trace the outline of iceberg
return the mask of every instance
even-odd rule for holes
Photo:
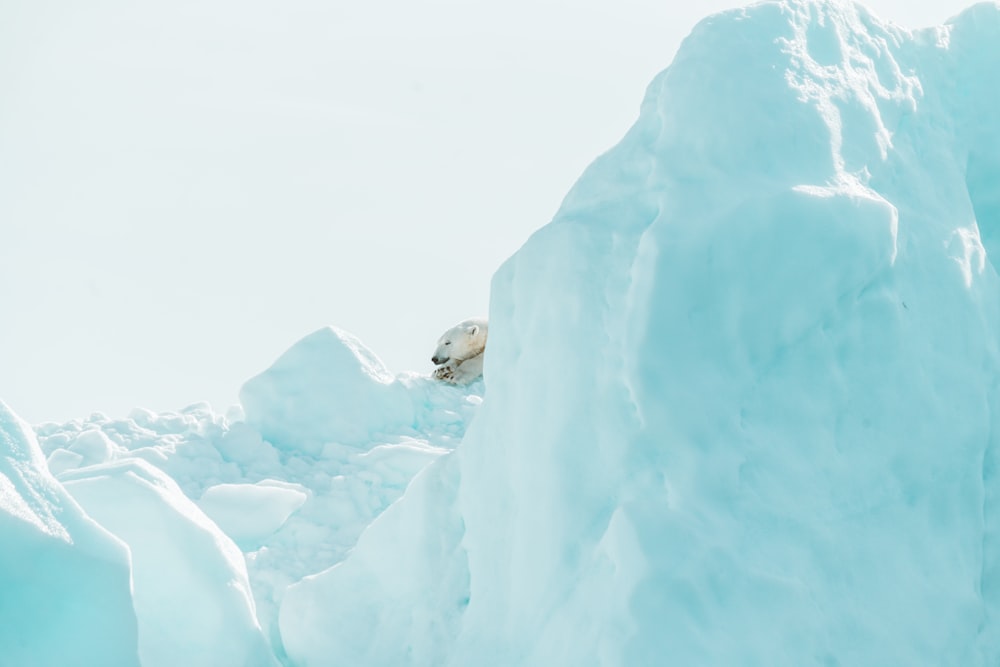
[[[646,93],[639,119],[622,141],[588,167],[553,219],[498,270],[492,283],[486,400],[451,462],[426,470],[398,503],[372,523],[348,559],[289,588],[279,613],[285,648],[296,665],[995,664],[1000,658],[996,431],[1000,286],[988,249],[996,243],[1000,194],[1000,86],[1000,4],[978,4],[942,27],[912,32],[883,22],[859,4],[803,1],[765,2],[713,16],[700,23]]]

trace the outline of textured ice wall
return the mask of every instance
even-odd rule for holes
[[[298,664],[647,664],[995,664],[1000,658],[997,517],[997,385],[1000,288],[989,250],[1000,234],[1000,85],[1000,4],[974,6],[945,27],[914,32],[884,24],[858,4],[802,1],[764,3],[706,18],[683,44],[673,64],[650,85],[635,127],[583,174],[552,223],[538,232],[494,277],[486,378],[489,396],[456,456],[459,466],[425,472],[457,487],[457,502],[418,484],[368,530],[351,559],[290,589],[280,614],[286,648]],[[331,624],[354,609],[372,610],[367,623]],[[400,584],[390,564],[398,557],[415,580]],[[406,530],[425,511],[426,535]],[[421,630],[429,626],[441,640],[429,647]]]

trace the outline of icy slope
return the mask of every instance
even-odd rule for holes
[[[110,667],[139,666],[136,617],[130,594],[129,552],[124,545],[90,519],[48,472],[37,442],[29,427],[0,402],[0,583],[0,665],[31,665],[35,667],[60,667],[68,665],[106,665]]]
[[[51,469],[91,516],[129,545],[132,555],[135,608],[139,618],[139,651],[144,667],[181,664],[243,667],[272,664],[272,654],[284,656],[276,625],[276,610],[288,585],[341,561],[370,521],[399,497],[415,474],[457,445],[482,400],[483,382],[459,389],[414,374],[392,375],[360,341],[343,331],[327,327],[304,338],[243,388],[245,420],[239,408],[222,417],[203,404],[192,406],[179,413],[155,414],[139,408],[122,420],[96,414],[83,421],[38,426],[39,438]],[[0,666],[6,645],[0,641]]]
[[[996,418],[1000,289],[990,251],[1000,233],[1000,85],[1000,4],[977,5],[943,28],[913,32],[883,23],[857,4],[801,1],[763,3],[703,20],[648,91],[638,121],[621,143],[587,169],[552,223],[537,233],[494,277],[486,376],[490,395],[458,451],[423,474],[399,503],[372,524],[346,562],[291,587],[279,613],[284,646],[297,665],[597,665],[997,664],[1000,659]]]

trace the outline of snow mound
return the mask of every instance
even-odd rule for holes
[[[283,643],[297,665],[610,665],[997,664],[1000,660],[1000,493],[997,486],[1000,355],[1000,282],[989,250],[1000,236],[1000,85],[1000,4],[978,5],[940,28],[912,32],[885,23],[853,3],[796,0],[760,3],[703,20],[647,91],[638,121],[625,138],[586,170],[557,213],[493,278],[488,398],[451,463],[429,468],[406,496],[368,528],[348,560],[289,589],[280,612]]]
[[[362,444],[372,441],[372,436],[413,422],[413,407],[407,391],[385,367],[375,354],[354,336],[334,327],[326,327],[307,336],[282,355],[270,368],[245,383],[239,395],[249,425],[255,427],[268,442],[286,449],[299,449],[316,454],[324,443]]]
[[[40,667],[61,667],[77,665],[138,666],[137,623],[130,592],[129,552],[125,546],[88,517],[49,472],[33,432],[4,403],[0,402],[0,601],[0,664]]]
[[[198,501],[199,507],[230,537],[244,550],[251,551],[260,547],[267,538],[281,528],[291,514],[300,508],[308,499],[308,490],[301,485],[281,483],[273,480],[263,480],[254,484],[220,484],[209,487]]]

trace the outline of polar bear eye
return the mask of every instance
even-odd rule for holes
[[[446,346],[451,345],[451,341],[447,341],[443,344]]]

